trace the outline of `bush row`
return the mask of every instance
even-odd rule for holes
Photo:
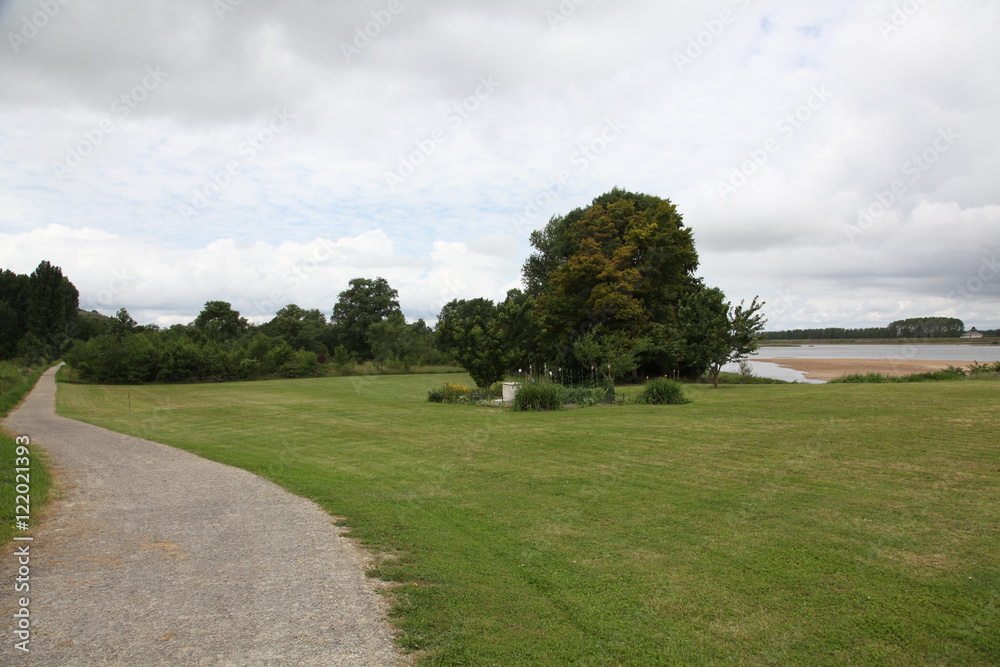
[[[590,387],[568,387],[549,381],[523,383],[519,388],[510,407],[515,411],[559,411],[569,404],[586,407],[602,403],[616,404],[616,397],[613,385]],[[641,393],[626,400],[617,401],[618,404],[633,403],[655,405],[683,405],[691,402],[684,393],[682,383],[664,378],[657,378],[646,383]],[[466,385],[447,383],[428,392],[428,401],[443,403],[494,403],[501,395],[501,384],[495,384],[487,394],[481,395]]]
[[[1000,379],[1000,362],[986,363],[974,362],[966,368],[950,366],[944,370],[938,371],[912,374],[901,376],[894,376],[878,373],[860,373],[848,374],[830,381],[832,383],[903,383],[937,381],[951,381],[967,379]]]
[[[496,383],[486,390],[475,389],[463,384],[444,383],[441,387],[428,391],[428,401],[442,403],[492,403],[502,397],[502,383]]]
[[[125,336],[120,339],[104,336],[76,344],[64,357],[80,378],[89,381],[112,384],[132,384],[146,382],[173,382],[247,380],[265,376],[292,377],[316,376],[322,372],[316,353],[291,348],[287,342],[261,334],[229,344],[195,341],[182,336],[172,336],[165,332],[144,332]]]

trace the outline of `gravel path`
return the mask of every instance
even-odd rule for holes
[[[330,517],[321,508],[245,471],[218,464],[160,444],[112,432],[54,415],[55,369],[46,372],[20,409],[7,418],[7,429],[27,436],[49,453],[65,497],[54,503],[42,525],[30,533],[30,575],[31,653],[26,655],[14,648],[13,618],[17,564],[11,548],[2,556],[0,664],[68,667],[78,665],[393,665],[402,662],[385,617],[385,604],[364,575],[364,553],[339,534]]]

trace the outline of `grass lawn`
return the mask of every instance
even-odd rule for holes
[[[691,405],[602,407],[547,413],[524,413],[426,402],[426,391],[444,381],[469,381],[466,375],[296,380],[206,385],[111,387],[61,384],[58,398],[61,414],[172,445],[258,473],[344,517],[353,535],[387,558],[375,573],[398,583],[394,615],[402,643],[429,664],[534,665],[763,664],[856,665],[1000,664],[1000,381],[861,385],[690,386]],[[261,517],[261,531],[282,517]]]

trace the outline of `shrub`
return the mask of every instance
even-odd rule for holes
[[[852,374],[846,374],[842,377],[830,380],[830,383],[885,383],[894,381],[889,376],[879,373],[854,373]]]
[[[356,356],[345,348],[343,345],[339,345],[334,350],[329,360],[335,370],[340,373],[343,373],[354,369],[358,362]]]
[[[501,399],[503,394],[503,382],[496,382],[485,389],[477,388],[471,391],[470,398],[473,402],[482,403],[487,403]]]
[[[163,382],[182,382],[191,381],[199,377],[206,367],[204,348],[186,339],[179,339],[169,342],[164,346],[156,379]]]
[[[788,381],[757,376],[756,375],[748,376],[738,373],[720,372],[718,379],[718,384],[735,385],[751,385],[774,384],[790,384]],[[703,376],[698,382],[706,383],[711,381]]]
[[[0,417],[5,417],[8,411],[15,407],[26,394],[33,388],[39,377],[45,369],[44,367],[32,368],[19,366],[11,362],[0,362]]]
[[[1000,361],[996,362],[988,363],[973,362],[968,368],[968,375],[972,377],[981,378],[989,376],[994,378],[998,374],[1000,374]]]
[[[292,353],[288,360],[283,364],[279,370],[279,376],[290,378],[311,377],[315,377],[319,375],[321,370],[317,355],[316,353],[306,350],[299,350]]]
[[[687,404],[691,402],[684,394],[682,385],[677,381],[665,378],[656,378],[646,383],[642,391],[639,396],[639,402],[652,405],[680,405]]]
[[[605,387],[567,387],[564,391],[563,399],[565,403],[578,405],[584,407],[589,407],[601,403],[609,402],[608,391]],[[614,394],[612,390],[610,402],[614,403]]]
[[[444,383],[441,387],[433,389],[428,392],[428,399],[431,402],[444,403],[456,403],[470,400],[470,396],[473,391],[467,386],[458,384]]]
[[[517,392],[512,405],[513,411],[540,411],[559,410],[563,408],[566,389],[560,385],[550,382],[543,381],[523,384]]]

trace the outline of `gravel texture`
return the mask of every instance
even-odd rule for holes
[[[331,517],[313,504],[243,470],[225,466],[167,446],[94,427],[55,415],[55,368],[46,372],[22,406],[7,419],[8,430],[25,435],[49,454],[63,497],[51,504],[43,523],[30,531],[30,654],[14,649],[13,616],[18,595],[12,591],[18,565],[10,547],[0,563],[2,579],[0,655],[1,665],[140,665],[367,665],[393,665],[405,662],[393,644],[384,601],[364,574],[365,554],[340,534]]]

